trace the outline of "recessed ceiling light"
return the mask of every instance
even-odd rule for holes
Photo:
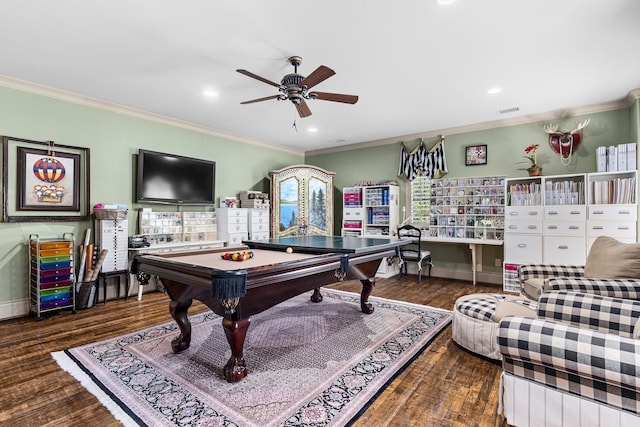
[[[494,95],[498,94],[503,91],[502,90],[500,87],[492,87],[486,92],[490,95]]]
[[[453,3],[457,0],[438,0],[438,3],[442,5],[448,5]]]
[[[306,130],[310,133],[315,133],[319,130],[317,128],[311,127]]]
[[[218,97],[219,95],[217,91],[213,89],[206,89],[203,91],[203,95],[206,97],[210,97],[210,98],[214,97]]]

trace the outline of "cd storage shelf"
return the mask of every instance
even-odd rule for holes
[[[70,308],[75,314],[75,279],[73,257],[73,251],[75,246],[73,234],[65,233],[62,238],[52,238],[42,239],[36,234],[29,235],[29,290],[30,312],[36,315],[38,320],[42,320],[44,313],[62,309]]]
[[[139,234],[145,235],[151,245],[184,242],[204,242],[216,240],[217,235],[216,212],[161,212],[141,211],[139,214]]]
[[[343,187],[343,220],[342,235],[358,237],[392,236],[396,234],[399,218],[399,187],[395,185],[373,185],[369,186]]]
[[[435,179],[431,181],[430,216],[429,237],[502,240],[504,230],[505,176],[482,176],[480,177],[454,178]]]

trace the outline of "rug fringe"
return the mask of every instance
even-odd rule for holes
[[[109,410],[112,415],[126,427],[139,427],[140,425],[136,422],[93,381],[63,350],[56,352],[52,352],[51,355],[61,368],[72,376],[81,383],[81,385],[94,395],[99,401],[103,405]]]

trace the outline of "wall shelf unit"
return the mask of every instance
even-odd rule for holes
[[[392,236],[396,235],[399,221],[399,187],[395,185],[373,185],[371,186],[359,186],[343,188],[343,210],[342,235],[359,237]]]
[[[430,204],[430,215],[429,236],[443,238],[476,239],[502,240],[504,228],[505,176],[483,176],[479,177],[431,179]]]
[[[637,202],[637,170],[616,172],[559,175],[557,176],[507,179],[505,189],[506,193],[505,250],[503,270],[504,291],[519,292],[519,283],[517,279],[517,266],[526,263],[547,263],[573,265],[584,265],[591,244],[599,235],[607,235],[624,242],[636,242]]]
[[[217,238],[217,217],[215,212],[211,211],[183,212],[163,212],[141,211],[139,214],[139,234],[145,235],[151,245],[159,245],[186,242],[202,242],[215,241]]]

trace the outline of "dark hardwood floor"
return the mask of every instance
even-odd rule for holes
[[[27,317],[0,322],[0,426],[116,426],[120,425],[102,405],[73,378],[58,367],[49,353],[123,334],[172,320],[169,314],[167,296],[157,292],[143,295],[143,301],[137,301],[135,297],[111,301],[74,314],[64,311],[46,316],[42,321]],[[473,355],[452,343],[450,325],[434,341],[380,396],[355,424],[355,426],[485,426],[504,427],[507,423],[497,414],[500,367],[498,363]],[[483,292],[501,292],[501,287],[439,278],[425,279],[418,285],[415,275],[404,279],[378,279],[372,295],[450,309],[457,298],[465,294]],[[334,284],[330,287],[359,293],[361,286],[359,281]],[[203,311],[207,307],[195,302],[190,313]]]

